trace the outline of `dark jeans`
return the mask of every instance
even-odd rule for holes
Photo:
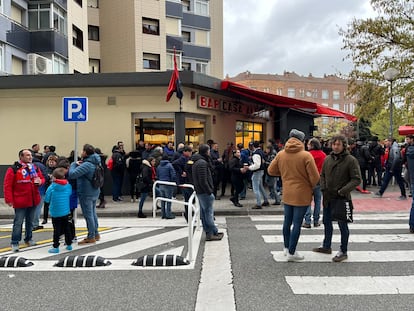
[[[393,176],[394,176],[399,186],[401,193],[402,196],[406,196],[405,186],[404,181],[401,175],[402,171],[402,167],[397,167],[392,171],[386,170],[385,173],[379,193],[382,195],[385,191],[387,187]]]
[[[333,229],[332,218],[331,216],[332,210],[328,203],[328,206],[324,206],[323,211],[324,236],[323,244],[323,248],[327,248],[327,249],[331,248]],[[340,230],[341,236],[341,243],[340,248],[342,253],[347,254],[348,243],[349,237],[349,230],[347,222],[338,221],[338,225]]]
[[[293,254],[295,253],[300,234],[301,230],[301,227],[305,213],[307,209],[307,206],[295,206],[284,204],[284,220],[283,227],[284,247],[289,249],[289,254]]]
[[[113,200],[117,200],[118,198],[122,196],[122,190],[123,174],[112,172],[112,176],[113,182],[112,192]]]
[[[53,235],[53,247],[58,249],[59,245],[59,240],[61,235],[64,234],[65,238],[65,242],[67,246],[72,244],[72,234],[69,221],[69,215],[65,215],[67,216],[57,217],[52,217],[52,222],[54,230]]]

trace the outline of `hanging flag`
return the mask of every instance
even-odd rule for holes
[[[183,97],[183,93],[181,89],[181,82],[179,76],[179,72],[177,68],[176,57],[176,52],[174,47],[174,68],[169,84],[166,99],[167,103],[168,102],[175,91],[177,97],[181,100]]]

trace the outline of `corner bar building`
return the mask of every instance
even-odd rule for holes
[[[75,128],[73,122],[64,122],[63,113],[63,97],[88,97],[88,121],[78,123],[78,151],[86,142],[101,148],[103,153],[110,155],[112,147],[118,141],[124,141],[126,152],[134,150],[139,139],[155,144],[173,141],[175,145],[180,142],[192,142],[195,147],[211,138],[218,143],[221,152],[228,142],[248,144],[252,139],[265,141],[271,137],[285,141],[291,128],[296,128],[305,132],[308,136],[312,135],[314,117],[319,116],[317,104],[253,90],[232,82],[224,81],[192,71],[181,71],[180,76],[184,96],[181,103],[175,95],[167,103],[165,97],[172,71],[162,72],[115,73],[88,74],[0,76],[0,126],[2,151],[0,159],[0,178],[2,179],[8,166],[17,160],[19,149],[30,148],[34,143],[56,146],[56,153],[67,157],[75,147]]]

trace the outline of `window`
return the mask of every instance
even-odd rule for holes
[[[99,27],[97,26],[88,25],[88,40],[97,41],[99,41]]]
[[[64,74],[68,73],[68,65],[67,60],[59,56],[55,55],[53,55],[53,73],[58,74]]]
[[[208,74],[209,72],[208,62],[204,62],[198,61],[196,63],[196,72],[202,73],[204,74]]]
[[[50,4],[29,4],[28,7],[29,30],[49,29],[51,28],[50,21]]]
[[[270,88],[266,87],[263,89],[263,92],[270,93]]]
[[[303,97],[301,98],[305,97],[305,89],[300,89],[299,92],[299,97]]]
[[[3,13],[3,0],[0,0],[0,13]]]
[[[340,104],[336,103],[334,103],[333,106],[334,109],[339,110],[340,110]]]
[[[160,70],[160,55],[158,54],[143,53],[143,68],[146,69],[151,69]]]
[[[145,34],[155,35],[159,35],[159,20],[156,19],[142,18],[142,32]]]
[[[282,96],[283,94],[283,89],[281,88],[277,88],[276,93],[278,95]]]
[[[318,98],[318,89],[314,89],[312,93],[312,97],[314,98]]]
[[[191,42],[191,32],[186,31],[182,31],[181,35],[182,35],[183,42]]]
[[[73,0],[81,7],[82,7],[82,0]]]
[[[182,3],[183,11],[186,12],[190,12],[191,10],[190,1],[188,0],[182,0],[181,3]]]
[[[64,10],[57,6],[53,6],[53,28],[58,32],[64,35],[66,35],[66,14],[64,11]]]
[[[258,141],[262,141],[263,139],[263,124],[259,123],[242,121],[236,121],[236,144],[241,143],[247,148],[249,142],[257,140]]]
[[[72,31],[73,45],[77,47],[81,50],[83,50],[83,32],[78,28],[74,25],[72,25]]]
[[[5,71],[4,64],[4,54],[5,56],[4,50],[4,46],[0,44],[0,72],[4,72]]]
[[[167,53],[166,56],[166,69],[169,70],[173,70],[174,68],[173,58],[174,54],[172,53]],[[176,57],[177,67],[179,71],[181,67],[181,65],[180,67],[181,59],[181,53],[179,52],[176,53]]]
[[[322,96],[321,98],[326,100],[329,99],[329,90],[322,90],[321,96]]]
[[[333,99],[335,100],[339,100],[340,98],[340,91],[336,90],[334,90],[333,93]]]
[[[99,73],[100,71],[100,60],[98,59],[89,59],[89,72],[92,73]]]
[[[87,2],[87,6],[93,8],[99,8],[99,0],[88,0]]]
[[[209,8],[208,1],[204,0],[195,0],[195,14],[206,16],[209,16]]]
[[[287,96],[290,97],[294,98],[295,96],[295,89],[293,88],[288,88],[288,92]]]
[[[187,71],[191,71],[192,70],[191,67],[191,63],[187,62],[182,62],[182,69]]]

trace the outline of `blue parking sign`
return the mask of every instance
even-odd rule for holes
[[[86,122],[88,119],[88,97],[63,97],[63,122]]]

